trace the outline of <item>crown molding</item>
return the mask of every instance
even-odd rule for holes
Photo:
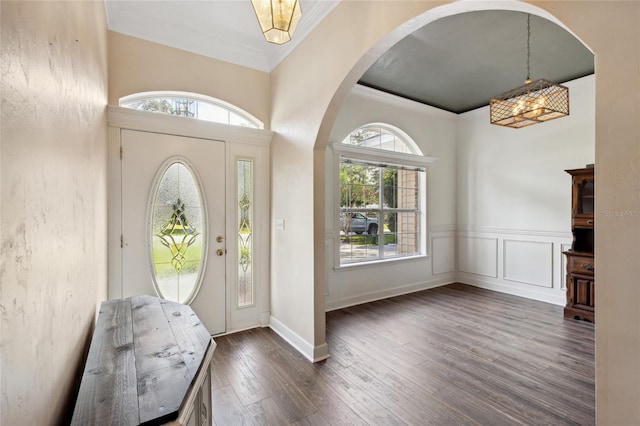
[[[440,109],[435,107],[411,100],[379,90],[359,84],[356,84],[353,88],[350,93],[352,95],[370,99],[393,106],[421,113],[429,113],[431,116],[435,115],[444,119],[457,120],[458,114]]]

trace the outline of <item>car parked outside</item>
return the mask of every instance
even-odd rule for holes
[[[357,234],[367,233],[371,235],[374,235],[378,233],[378,219],[368,217],[361,213],[356,212],[354,213],[346,213],[340,216],[340,229],[344,231],[345,229],[344,221],[345,219],[345,215],[350,215],[350,219],[348,224],[348,228],[347,232],[353,232]]]

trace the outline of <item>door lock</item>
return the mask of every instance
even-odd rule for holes
[[[216,254],[219,256],[223,256],[224,254],[224,250],[222,249],[217,249]]]
[[[216,239],[217,242],[220,243],[224,241],[224,237],[222,236],[217,236]]]

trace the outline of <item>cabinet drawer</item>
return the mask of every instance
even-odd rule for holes
[[[568,259],[568,266],[567,272],[572,273],[582,274],[593,275],[595,270],[595,262],[593,258],[588,257],[574,256],[569,256]]]
[[[574,217],[573,220],[573,227],[576,228],[593,228],[594,226],[594,218],[592,217]]]

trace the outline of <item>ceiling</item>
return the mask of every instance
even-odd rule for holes
[[[360,79],[361,84],[456,113],[462,113],[488,104],[490,98],[524,84],[527,68],[527,24],[526,13],[494,10],[465,13],[443,18],[427,25],[404,38],[380,57]],[[250,0],[177,1],[173,0],[106,0],[108,26],[110,30],[266,72],[270,72],[339,2],[328,0],[300,0],[303,16],[291,42],[280,46],[266,42],[261,34]],[[553,22],[531,15],[531,53],[530,66],[532,79],[544,78],[558,84],[594,73],[594,56],[576,38]]]
[[[522,85],[527,76],[527,15],[521,12],[501,11],[479,11],[445,17],[419,29],[396,44],[378,59],[360,79],[361,84],[395,94],[459,114],[488,104],[490,98]],[[530,75],[533,80],[541,78],[557,83],[561,83],[594,73],[594,58],[592,53],[576,38],[556,24],[536,16],[531,16],[530,61]]]
[[[331,0],[300,0],[303,15],[291,42],[281,45],[277,45],[267,42],[262,34],[250,0],[105,0],[108,26],[109,30],[206,56],[241,65],[261,71],[270,72],[339,2]]]

